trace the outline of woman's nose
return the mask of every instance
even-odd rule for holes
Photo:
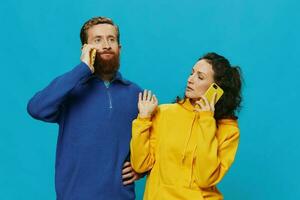
[[[191,74],[188,79],[188,83],[192,83],[193,81],[193,76]]]

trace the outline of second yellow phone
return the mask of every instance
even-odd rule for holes
[[[93,48],[90,52],[90,65],[93,66],[94,66],[94,64],[96,56],[97,50]]]
[[[215,102],[216,104],[219,99],[220,99],[224,92],[222,88],[217,85],[216,83],[212,83],[208,89],[205,93],[204,95],[207,99],[210,104],[213,100],[214,93],[218,94],[217,95],[216,98],[216,102]],[[204,100],[202,99],[200,100],[202,104],[204,104]]]

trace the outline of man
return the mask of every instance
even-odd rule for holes
[[[128,200],[135,199],[133,182],[139,177],[132,169],[129,162],[129,144],[131,136],[131,122],[137,115],[137,106],[138,94],[141,90],[137,85],[123,78],[119,72],[120,38],[119,29],[110,18],[98,17],[89,20],[83,25],[80,35],[82,46],[81,63],[72,70],[53,80],[46,88],[39,92],[29,101],[27,109],[32,117],[46,122],[59,123],[59,132],[57,146],[55,170],[55,184],[57,196],[57,200]],[[95,62],[91,65],[90,55],[92,48],[97,50]]]

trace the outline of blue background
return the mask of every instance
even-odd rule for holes
[[[26,103],[33,94],[44,87],[57,76],[72,69],[79,61],[80,53],[79,31],[84,22],[94,16],[109,16],[120,26],[122,47],[121,60],[121,71],[128,79],[133,80],[143,87],[155,91],[161,103],[171,102],[176,95],[183,94],[187,78],[195,61],[206,52],[214,51],[225,56],[235,65],[240,65],[244,74],[243,108],[240,114],[241,141],[234,165],[219,186],[226,199],[233,200],[300,199],[299,175],[300,163],[299,148],[300,132],[298,123],[299,113],[299,79],[300,67],[299,60],[300,2],[295,0],[206,0],[190,0],[180,1],[154,0],[150,1],[132,0],[115,0],[105,1],[87,0],[83,1],[65,0],[40,1],[28,0],[12,0],[0,2],[1,36],[1,60],[0,97],[1,113],[0,152],[0,200],[55,200],[54,179],[54,168],[57,126],[37,121],[30,118],[26,111]],[[137,199],[142,199],[144,180],[137,183]]]

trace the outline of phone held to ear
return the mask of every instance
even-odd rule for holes
[[[94,66],[95,58],[96,58],[96,54],[97,50],[95,49],[91,49],[90,54],[90,65],[93,66]]]
[[[216,92],[216,99],[215,104],[216,104],[223,94],[224,93],[222,88],[219,87],[216,83],[212,83],[205,93],[204,95],[207,99],[210,104],[213,100],[214,95]],[[202,99],[200,100],[202,104],[205,104],[204,100]]]

